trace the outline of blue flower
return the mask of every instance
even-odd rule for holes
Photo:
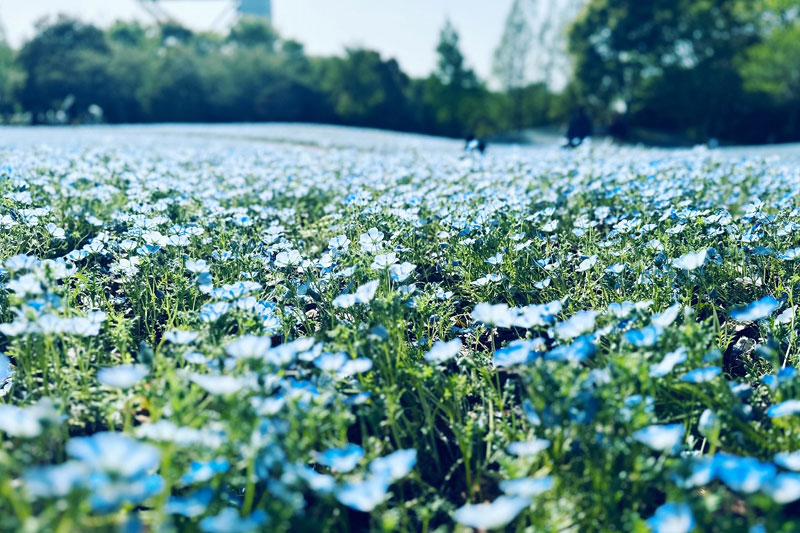
[[[267,523],[268,517],[263,511],[257,510],[248,516],[242,517],[236,509],[228,507],[221,510],[216,516],[209,516],[200,521],[200,529],[206,533],[248,533],[254,531],[261,530],[263,525]]]
[[[764,492],[771,496],[774,501],[780,504],[786,504],[800,499],[800,474],[792,472],[790,473],[782,473],[778,474],[763,487]]]
[[[770,463],[765,463],[751,457],[741,457],[725,454],[716,454],[714,461],[714,468],[719,478],[732,490],[748,494],[753,493],[761,489],[776,476],[776,467]]]
[[[89,468],[81,462],[75,461],[69,461],[59,465],[28,468],[23,475],[23,481],[28,493],[34,497],[65,497],[74,489],[88,484]]]
[[[633,433],[633,437],[638,441],[657,451],[668,452],[675,452],[680,448],[685,430],[684,426],[680,424],[668,424],[666,425],[652,425],[639,430]]]
[[[545,354],[544,359],[548,360],[579,363],[584,361],[594,354],[596,349],[591,336],[586,335],[578,338],[571,344],[558,346]]]
[[[722,373],[722,369],[717,366],[709,366],[695,369],[682,376],[680,381],[692,383],[702,383],[710,381]]]
[[[181,476],[181,482],[185,484],[202,483],[208,481],[218,474],[227,472],[230,466],[229,462],[225,459],[216,459],[209,461],[192,461],[189,471]]]
[[[684,503],[680,503],[668,502],[659,507],[655,512],[654,516],[645,521],[654,533],[688,533],[694,529],[695,525],[695,521],[690,507]]]
[[[110,432],[100,432],[88,437],[74,437],[67,442],[66,449],[68,455],[83,462],[95,471],[114,473],[126,477],[132,477],[141,475],[153,470],[160,464],[160,450],[153,445],[142,443],[131,437],[123,434]]]
[[[530,498],[518,496],[500,496],[491,503],[467,504],[454,511],[453,518],[457,523],[477,529],[496,529],[504,527],[517,517],[519,513],[530,506]]]
[[[529,441],[519,441],[510,443],[507,448],[508,453],[519,456],[529,456],[536,455],[542,451],[550,447],[551,443],[549,440],[543,439],[534,439]]]
[[[364,451],[360,446],[351,443],[343,447],[329,449],[322,452],[316,452],[314,455],[317,462],[334,470],[342,473],[346,473],[353,470],[364,456]]]
[[[800,413],[800,400],[792,399],[770,406],[767,411],[767,415],[772,418],[776,418],[793,415],[794,414]]]
[[[101,368],[97,373],[97,378],[100,383],[107,386],[120,389],[126,389],[131,387],[143,379],[149,373],[149,369],[146,365],[138,364],[125,364],[117,366]]]
[[[382,475],[376,475],[372,474],[361,481],[347,482],[339,486],[335,490],[335,496],[339,502],[353,509],[363,512],[369,512],[382,503],[386,498],[388,490],[388,480]]]
[[[732,311],[730,315],[732,319],[739,321],[757,321],[765,318],[769,316],[781,306],[780,302],[772,296],[768,296],[751,303],[744,308]]]
[[[549,490],[554,486],[554,479],[550,476],[545,476],[536,478],[530,477],[526,477],[509,480],[502,480],[499,485],[501,490],[508,495],[517,496],[533,497]]]
[[[413,469],[417,461],[417,451],[414,449],[401,449],[383,457],[374,459],[370,464],[369,468],[370,472],[376,475],[382,476],[389,481],[395,481],[404,477]]]
[[[424,357],[425,360],[431,363],[443,363],[455,357],[460,351],[462,347],[462,342],[458,337],[448,342],[442,341],[436,341],[429,351]]]
[[[627,341],[637,347],[648,347],[652,346],[657,342],[662,330],[659,328],[651,325],[638,330],[633,330],[626,332],[625,337]]]
[[[795,471],[800,471],[800,450],[792,452],[782,452],[775,454],[773,461],[784,468]]]
[[[199,516],[205,513],[213,497],[214,491],[209,487],[204,487],[189,494],[183,497],[171,496],[164,507],[165,514],[176,514],[191,518]]]
[[[671,372],[676,365],[683,363],[687,360],[688,352],[687,347],[682,346],[665,355],[661,362],[650,366],[649,375],[651,377],[662,377]]]

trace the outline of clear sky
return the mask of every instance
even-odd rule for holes
[[[426,75],[435,68],[435,48],[440,28],[448,16],[460,33],[462,49],[470,65],[485,79],[490,75],[492,54],[499,41],[512,0],[273,0],[274,23],[283,36],[297,39],[305,44],[308,53],[318,55],[339,54],[347,45],[359,45],[379,50],[385,55],[396,58],[407,73],[416,76]],[[0,21],[11,44],[17,46],[33,34],[34,22],[42,16],[66,13],[97,24],[106,25],[117,19],[136,19],[148,20],[148,16],[135,0],[0,0]],[[167,10],[189,26],[210,30],[225,11],[226,2],[186,0],[165,5]]]

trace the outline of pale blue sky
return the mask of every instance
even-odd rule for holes
[[[492,53],[500,38],[511,0],[273,0],[274,21],[281,34],[304,42],[310,54],[338,54],[348,45],[360,45],[375,49],[398,60],[405,71],[416,76],[427,75],[435,66],[435,48],[439,30],[448,16],[461,34],[462,49],[469,63],[484,79],[490,74]],[[147,19],[147,15],[135,0],[0,0],[0,21],[10,42],[15,46],[32,35],[34,22],[42,16],[66,13],[104,26],[116,19]],[[226,2],[188,0],[167,5],[169,11],[192,27],[208,29],[225,9]]]

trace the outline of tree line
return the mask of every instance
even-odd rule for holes
[[[412,78],[402,71],[397,61],[370,49],[350,48],[342,56],[314,57],[306,54],[302,43],[279,36],[266,20],[243,18],[224,35],[193,31],[174,23],[148,27],[137,22],[117,22],[106,30],[71,18],[63,18],[38,24],[36,34],[18,50],[0,44],[0,114],[8,120],[14,117],[35,123],[104,121],[110,123],[279,121],[332,123],[454,136],[491,134],[513,128],[508,118],[513,103],[504,92],[492,91],[467,65],[460,50],[458,33],[449,22],[442,30],[437,48],[437,70],[426,78]],[[533,84],[526,90],[530,107],[539,111],[529,113],[522,127],[540,126],[562,118],[566,107],[554,103],[559,99],[542,84]]]
[[[112,123],[278,121],[335,123],[452,136],[482,136],[555,124],[563,126],[577,106],[586,110],[599,127],[621,117],[630,128],[632,141],[693,144],[714,138],[732,142],[774,142],[800,139],[800,0],[568,0],[557,5],[549,0],[514,0],[495,56],[493,72],[500,89],[493,89],[466,64],[455,28],[447,22],[440,32],[435,72],[424,78],[409,77],[395,60],[365,48],[349,48],[342,56],[318,57],[307,55],[301,42],[283,38],[264,20],[244,17],[225,34],[192,31],[173,22],[151,27],[135,22],[118,22],[106,29],[65,17],[38,23],[35,35],[16,51],[0,40],[0,120],[39,123],[107,122]]]

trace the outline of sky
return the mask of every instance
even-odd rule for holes
[[[462,50],[469,64],[486,80],[490,75],[493,52],[499,41],[512,0],[273,0],[273,14],[274,24],[282,36],[295,39],[305,44],[308,53],[314,55],[340,54],[346,46],[358,45],[378,50],[385,56],[397,59],[404,71],[413,76],[424,76],[434,70],[436,63],[435,49],[440,29],[448,17],[460,33]],[[10,43],[16,47],[34,34],[34,24],[40,17],[65,13],[99,25],[107,25],[118,19],[132,19],[151,20],[136,0],[0,0],[0,22]],[[166,4],[167,10],[190,27],[208,29],[224,27],[226,2],[185,0]]]

